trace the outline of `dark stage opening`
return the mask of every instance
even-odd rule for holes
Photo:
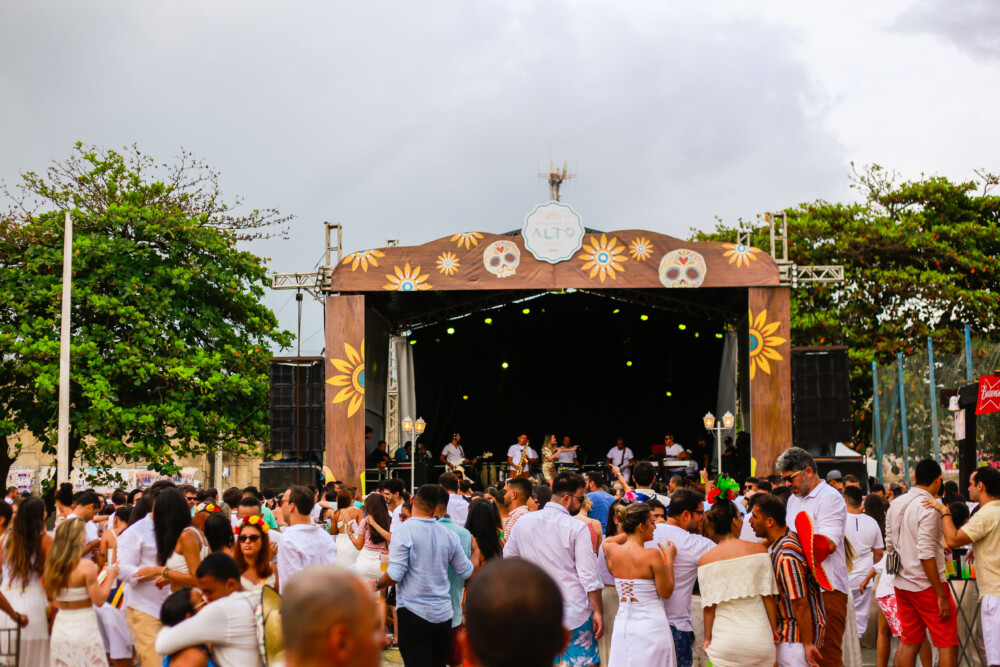
[[[618,436],[624,437],[638,459],[649,456],[652,444],[662,443],[665,433],[692,450],[705,434],[701,417],[715,409],[726,324],[746,314],[746,290],[698,290],[701,303],[726,304],[715,313],[683,308],[667,309],[642,298],[630,299],[620,291],[549,293],[411,330],[418,414],[429,423],[422,441],[436,458],[455,430],[461,433],[468,458],[490,451],[499,462],[520,433],[527,433],[534,448],[539,452],[544,434],[569,435],[579,447],[580,463],[600,463]]]

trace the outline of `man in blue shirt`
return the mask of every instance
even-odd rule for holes
[[[449,568],[465,581],[473,574],[473,565],[464,552],[458,536],[433,518],[439,504],[442,500],[440,486],[426,483],[419,488],[414,498],[411,518],[399,525],[394,532],[390,547],[388,569],[375,584],[377,590],[396,584],[400,655],[407,667],[445,667],[449,656],[451,642],[453,610],[449,577]],[[447,504],[447,496],[442,501]]]
[[[452,568],[448,567],[448,573],[452,606],[451,639],[450,654],[447,663],[451,666],[457,666],[462,664],[462,653],[459,640],[463,617],[462,606],[462,600],[465,587],[465,579]],[[471,557],[472,536],[470,532],[456,523],[448,513],[449,497],[448,491],[442,486],[436,514],[439,519],[439,524],[449,529],[458,537],[463,552],[467,557]]]
[[[591,503],[591,508],[587,514],[589,518],[596,519],[602,524],[602,532],[606,534],[607,530],[607,524],[610,508],[615,500],[614,496],[604,491],[604,477],[602,473],[598,471],[594,471],[587,474],[586,479],[586,485],[587,497]]]

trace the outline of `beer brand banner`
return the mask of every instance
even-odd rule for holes
[[[976,415],[1000,412],[1000,376],[992,375],[986,375],[979,378],[979,391],[976,411]]]

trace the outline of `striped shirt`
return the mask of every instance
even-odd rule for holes
[[[776,601],[778,628],[781,643],[802,643],[802,636],[795,617],[792,602],[804,597],[808,599],[813,621],[813,645],[821,646],[826,619],[826,615],[819,585],[810,570],[801,544],[796,534],[786,528],[785,535],[777,540],[769,549],[779,591]]]

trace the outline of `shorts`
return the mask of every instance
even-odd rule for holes
[[[904,645],[920,645],[925,639],[925,630],[930,632],[932,644],[938,648],[958,647],[957,608],[951,594],[950,589],[945,588],[951,612],[947,619],[941,620],[938,615],[937,597],[932,587],[916,592],[904,590],[895,588],[899,617],[901,625],[901,640]]]
[[[892,637],[901,637],[901,624],[898,613],[896,595],[889,595],[881,598],[877,598],[877,602],[889,626]]]
[[[593,628],[593,615],[581,625],[571,631],[569,642],[565,650],[556,660],[556,665],[563,667],[572,667],[594,665],[600,664],[598,645]]]
[[[792,643],[782,642],[777,645],[777,662],[780,667],[810,667],[806,658],[804,643]]]
[[[984,651],[989,665],[1000,665],[1000,598],[992,595],[981,595],[981,619],[983,634]]]

